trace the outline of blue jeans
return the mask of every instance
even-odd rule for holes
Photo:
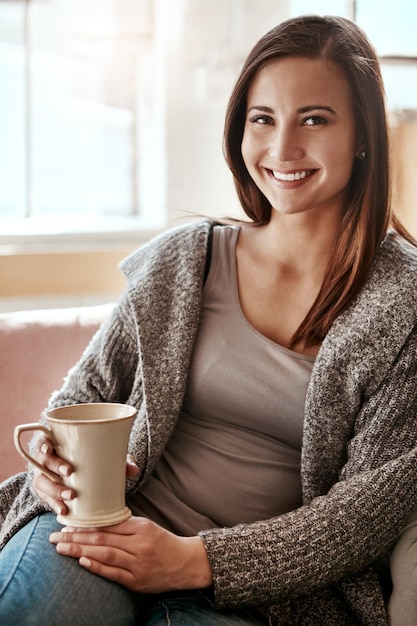
[[[5,626],[90,626],[95,623],[104,626],[133,626],[139,624],[143,626],[261,626],[261,622],[248,610],[216,611],[207,596],[198,591],[145,597],[134,593],[115,583],[90,573],[79,566],[76,560],[58,554],[48,539],[51,532],[62,527],[56,522],[55,514],[50,513],[37,517],[20,530],[6,545],[0,555],[0,625]]]
[[[156,597],[148,596],[148,608],[144,610],[144,620],[139,622],[147,626],[249,626],[261,626],[266,623],[257,618],[254,611],[242,609],[227,611],[216,611],[210,598],[202,591],[186,591],[176,593],[166,594]]]

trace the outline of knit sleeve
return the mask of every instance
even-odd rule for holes
[[[306,505],[285,515],[268,520],[227,529],[214,529],[201,532],[212,568],[216,602],[218,606],[271,603],[311,593],[357,573],[387,553],[417,499],[417,334],[415,330],[408,338],[399,355],[382,382],[363,406],[356,418],[356,425],[347,444],[346,461],[338,480],[327,493],[314,498]]]
[[[135,376],[138,365],[138,343],[136,326],[128,296],[124,295],[114,309],[108,319],[97,332],[87,347],[78,363],[70,370],[61,389],[53,393],[50,399],[49,408],[65,405],[90,402],[128,402],[135,380]]]

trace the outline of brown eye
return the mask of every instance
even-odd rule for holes
[[[270,124],[272,123],[272,119],[270,117],[263,115],[256,115],[250,118],[250,122],[253,123],[263,125]]]
[[[325,118],[318,116],[310,116],[303,121],[304,125],[314,125],[327,124],[327,120]]]

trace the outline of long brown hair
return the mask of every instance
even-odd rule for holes
[[[245,123],[248,90],[258,70],[267,63],[278,58],[292,56],[316,59],[325,59],[338,65],[349,83],[357,134],[365,155],[365,159],[355,159],[348,191],[348,195],[338,237],[319,293],[312,307],[292,339],[292,347],[301,342],[311,346],[321,342],[335,319],[352,301],[364,284],[379,246],[385,237],[389,226],[394,225],[411,243],[415,242],[392,214],[388,127],[383,83],[376,53],[363,31],[354,23],[344,18],[331,16],[321,17],[312,15],[293,18],[281,23],[261,38],[248,55],[230,98],[226,115],[224,135],[224,152],[227,163],[233,175],[237,192],[244,211],[254,224],[267,224],[271,216],[271,205],[249,176],[241,154],[241,146]]]

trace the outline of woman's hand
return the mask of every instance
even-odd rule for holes
[[[76,496],[75,490],[66,486],[61,482],[54,482],[37,468],[35,466],[34,471],[33,487],[37,494],[53,511],[59,515],[67,515],[68,509],[64,501],[72,501]],[[54,473],[59,480],[66,477],[70,476],[73,470],[72,466],[66,461],[57,455],[52,443],[47,437],[41,435],[37,440],[37,444],[38,451],[35,458],[40,464]],[[133,478],[139,471],[133,457],[128,454],[126,465],[126,475]]]
[[[34,467],[34,472],[33,487],[39,497],[54,511],[58,514],[65,515],[68,511],[66,506],[64,500],[70,501],[76,496],[75,491],[67,487],[61,482],[54,482],[38,468]],[[38,451],[35,457],[40,464],[54,473],[58,479],[70,476],[73,470],[72,466],[66,461],[57,455],[52,443],[45,435],[40,435],[37,439],[36,444]]]
[[[200,537],[180,537],[164,529],[148,519],[141,517],[132,517],[126,522],[102,529],[85,529],[65,528],[60,532],[54,532],[50,537],[51,543],[56,544],[57,551],[61,554],[79,559],[80,565],[92,572],[122,585],[135,592],[150,593],[157,593],[174,590],[209,587],[212,583],[212,573],[203,541]]]

